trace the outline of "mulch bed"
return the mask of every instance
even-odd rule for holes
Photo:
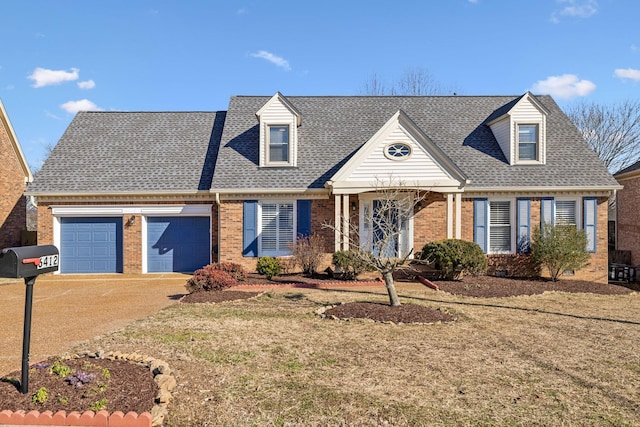
[[[196,292],[188,294],[181,299],[181,302],[186,303],[219,303],[229,301],[246,299],[258,296],[262,292],[251,292],[228,290],[221,291],[206,291]]]
[[[420,305],[406,303],[399,306],[391,306],[387,304],[363,302],[352,302],[339,305],[325,311],[324,315],[330,318],[333,317],[340,319],[368,319],[379,322],[389,322],[398,324],[403,323],[432,323],[453,321],[454,317],[448,313],[440,310]]]
[[[78,374],[82,372],[95,376],[91,381],[80,386],[72,385],[66,380],[50,372],[49,367],[53,365],[55,358],[36,364],[30,368],[28,394],[22,394],[19,389],[21,371],[14,371],[0,379],[0,410],[24,411],[36,410],[42,412],[49,410],[56,414],[58,410],[83,412],[91,409],[91,405],[106,398],[105,409],[110,412],[119,411],[126,413],[132,411],[138,413],[151,412],[158,388],[148,367],[122,360],[97,359],[85,357],[79,359],[61,360],[62,364],[74,370],[77,382]],[[46,402],[34,403],[33,396],[41,387],[45,387],[47,394]],[[107,369],[109,378],[105,378],[103,369]]]

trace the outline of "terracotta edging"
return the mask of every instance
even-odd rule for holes
[[[163,361],[135,353],[127,354],[120,352],[92,352],[86,351],[62,357],[65,359],[75,359],[86,357],[101,359],[131,361],[147,366],[150,370],[159,389],[151,413],[147,412],[140,414],[129,412],[125,414],[120,411],[113,412],[103,411],[96,412],[88,411],[81,413],[74,411],[67,414],[66,411],[59,411],[54,414],[50,411],[31,411],[27,412],[23,410],[13,411],[5,410],[0,412],[0,427],[19,426],[75,426],[98,427],[158,427],[162,425],[167,412],[167,405],[171,398],[171,393],[177,385],[176,381],[167,363]]]

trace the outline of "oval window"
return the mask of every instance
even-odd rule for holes
[[[404,143],[398,143],[394,143],[387,146],[384,151],[385,155],[389,158],[395,160],[399,160],[404,159],[410,156],[412,151],[410,146]]]

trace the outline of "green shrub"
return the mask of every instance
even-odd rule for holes
[[[345,251],[340,251],[333,253],[332,262],[342,273],[343,279],[355,280],[359,274],[365,271],[374,271],[374,268],[372,267],[373,259],[371,254],[367,252],[355,250],[349,250]]]
[[[195,271],[193,275],[187,282],[185,286],[188,292],[191,293],[203,291],[220,291],[233,286],[237,284],[237,280],[229,272],[222,270],[218,264],[213,264],[205,266],[201,269]]]
[[[304,274],[311,275],[315,274],[322,260],[323,252],[323,242],[319,235],[313,234],[309,236],[300,237],[297,239],[293,248],[293,256],[297,264],[300,265]]]
[[[35,404],[41,404],[45,403],[48,399],[48,392],[46,388],[44,387],[40,387],[32,396],[32,402]]]
[[[484,274],[488,266],[486,257],[479,245],[475,243],[459,239],[445,239],[425,244],[420,255],[420,259],[435,264],[435,268],[441,271],[446,278],[453,279],[457,278],[464,274]]]
[[[269,256],[265,256],[258,259],[257,266],[257,272],[265,277],[270,280],[275,276],[279,275],[282,268],[279,260],[275,258]]]
[[[563,225],[545,224],[544,228],[535,227],[533,233],[531,247],[533,261],[536,265],[547,269],[552,280],[556,281],[563,272],[567,270],[577,270],[587,265],[590,259],[590,254],[586,251],[587,239],[586,235],[583,230],[579,230],[574,226]]]

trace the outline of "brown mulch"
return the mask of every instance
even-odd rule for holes
[[[329,309],[324,312],[325,316],[341,319],[370,319],[378,322],[407,323],[431,323],[453,321],[454,317],[446,312],[428,307],[419,305],[406,303],[399,306],[392,306],[387,304],[363,302],[349,302]]]
[[[201,291],[188,294],[181,299],[181,302],[186,303],[219,303],[229,301],[239,300],[251,298],[260,295],[262,292],[251,292],[228,290],[221,291]]]
[[[22,395],[20,388],[21,371],[14,371],[0,379],[0,410],[23,411],[35,410],[42,412],[49,410],[55,413],[59,410],[84,412],[91,409],[91,405],[106,398],[105,409],[110,412],[119,411],[126,413],[132,411],[137,413],[150,412],[154,405],[154,400],[158,392],[158,388],[148,367],[123,360],[96,359],[84,357],[79,359],[61,360],[62,364],[74,370],[74,374],[66,380],[50,372],[49,367],[53,365],[55,358],[32,365],[29,376],[28,393]],[[33,396],[42,387],[46,388],[48,397],[41,403],[33,403]],[[79,386],[69,384],[69,380],[74,381],[78,378],[90,381]],[[108,378],[105,377],[103,369],[108,370]],[[92,375],[92,379],[82,373]]]

